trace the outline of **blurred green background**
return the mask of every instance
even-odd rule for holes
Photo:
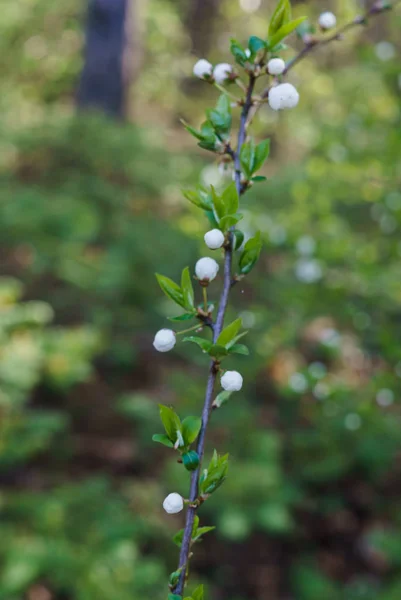
[[[200,414],[208,361],[195,349],[179,346],[167,356],[152,349],[153,332],[166,325],[171,305],[161,294],[154,277],[155,270],[173,278],[205,252],[202,236],[208,226],[180,195],[180,189],[201,181],[218,183],[224,176],[179,125],[180,116],[197,125],[204,109],[215,101],[216,91],[190,77],[194,59],[203,55],[215,62],[230,60],[228,42],[231,35],[244,42],[249,35],[265,36],[274,1],[261,0],[93,0],[85,52],[86,3],[81,0],[1,0],[0,33],[0,600],[136,600],[165,598],[168,573],[177,567],[177,549],[170,540],[183,518],[165,515],[160,503],[173,489],[187,495],[188,481],[167,450],[151,443],[151,434],[160,430],[157,403],[173,404],[181,414]],[[244,374],[245,388],[213,416],[207,449],[231,452],[231,473],[226,483],[201,510],[201,524],[218,526],[196,550],[192,582],[204,581],[210,600],[399,600],[401,596],[401,121],[400,8],[307,59],[290,75],[302,98],[296,110],[278,114],[265,107],[253,126],[257,138],[271,137],[272,151],[266,173],[269,182],[256,185],[244,199],[244,231],[262,230],[264,254],[253,274],[233,290],[229,317],[241,313],[253,353],[229,363]],[[107,96],[119,75],[108,60],[107,21],[119,3],[126,13],[122,96],[110,111]],[[362,4],[353,0],[295,3],[296,15],[308,14],[314,23],[322,9],[334,9],[341,23],[355,15]],[[90,104],[105,91],[105,104],[86,111]],[[292,38],[288,58],[300,43]],[[220,279],[210,289],[217,297]]]

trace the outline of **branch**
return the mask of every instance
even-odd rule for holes
[[[193,527],[197,507],[191,505],[198,499],[198,485],[205,445],[206,434],[212,407],[213,395],[216,378],[219,370],[219,363],[214,360],[210,363],[204,404],[202,414],[202,424],[198,438],[196,451],[199,457],[199,467],[191,474],[189,505],[187,510],[178,568],[182,570],[179,580],[173,592],[178,595],[182,595],[184,590],[189,562]],[[246,131],[248,116],[253,103],[252,96],[255,84],[255,77],[250,73],[246,97],[241,114],[236,151],[230,150],[233,158],[235,167],[235,181],[238,194],[242,195],[241,176],[240,152],[246,137]],[[232,234],[230,234],[230,240],[225,250],[224,267],[224,282],[216,320],[213,331],[213,342],[215,343],[223,328],[225,314],[227,307],[232,281],[232,257],[233,253],[232,242]]]
[[[334,41],[341,40],[344,33],[358,26],[365,25],[370,17],[379,15],[393,8],[400,2],[396,2],[391,6],[382,0],[377,0],[370,9],[366,11],[364,15],[360,15],[356,17],[350,22],[344,25],[336,31],[330,36],[322,39],[317,39],[310,35],[305,41],[305,45],[301,51],[287,63],[283,75],[285,75],[306,56],[317,48],[324,46]]]

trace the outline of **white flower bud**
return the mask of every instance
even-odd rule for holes
[[[318,22],[320,26],[323,30],[326,30],[331,29],[335,27],[337,22],[336,16],[331,12],[323,12],[319,17]]]
[[[153,345],[156,350],[160,352],[167,352],[171,350],[175,346],[176,342],[176,335],[173,330],[167,329],[160,329],[156,334],[154,340]]]
[[[214,229],[207,232],[204,237],[204,240],[207,246],[212,250],[220,248],[223,245],[225,238],[224,234],[218,229]]]
[[[247,58],[250,58],[251,54],[251,50],[248,48],[245,49],[245,54]]]
[[[200,281],[212,281],[216,276],[219,270],[219,266],[217,262],[213,259],[208,257],[205,257],[198,260],[195,267],[195,271],[196,275]]]
[[[221,380],[221,384],[224,390],[232,392],[238,391],[242,388],[243,382],[243,378],[239,372],[235,371],[226,371],[224,375],[222,376]]]
[[[213,68],[212,64],[208,61],[204,59],[199,59],[196,63],[193,68],[193,74],[197,77],[201,79],[203,79],[206,77],[211,77],[213,72]]]
[[[227,79],[229,79],[230,75],[233,71],[233,66],[227,63],[220,63],[215,66],[213,71],[213,75],[216,82],[217,83],[221,85],[221,84],[225,83]]]
[[[269,92],[268,100],[270,106],[273,110],[277,110],[295,107],[299,101],[299,94],[296,89],[292,84],[288,83],[284,83],[276,86],[272,88]]]
[[[165,511],[169,514],[174,514],[178,513],[183,510],[184,504],[183,499],[181,495],[177,493],[171,493],[163,500],[163,507]]]
[[[285,62],[283,59],[279,58],[274,58],[270,60],[269,61],[267,65],[267,70],[269,74],[274,75],[279,75],[283,73],[285,69]]]

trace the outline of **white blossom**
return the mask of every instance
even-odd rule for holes
[[[200,281],[212,281],[216,276],[219,270],[219,266],[217,262],[213,259],[208,257],[205,257],[198,260],[195,267],[195,271],[196,275]]]
[[[268,100],[270,106],[273,110],[277,110],[291,108],[295,107],[299,101],[299,94],[296,89],[292,84],[288,83],[282,83],[272,88],[269,92]]]
[[[163,507],[165,511],[169,514],[175,514],[183,510],[184,504],[183,499],[181,495],[177,493],[171,493],[163,500]]]
[[[283,59],[279,58],[274,58],[268,61],[267,67],[268,73],[272,75],[278,75],[282,74],[285,69],[285,62]]]
[[[211,77],[213,72],[213,68],[212,64],[208,61],[204,59],[199,59],[196,63],[193,68],[193,74],[197,77],[201,79],[203,79],[206,77]]]
[[[318,21],[319,24],[322,29],[326,30],[331,29],[335,27],[337,22],[336,16],[331,12],[327,11],[320,14]]]
[[[223,233],[218,229],[214,229],[207,232],[204,237],[204,240],[207,246],[212,250],[220,248],[224,243],[225,237]]]
[[[227,63],[220,63],[215,66],[213,71],[213,75],[216,82],[217,83],[221,85],[221,84],[225,83],[227,79],[229,79],[230,75],[233,71],[233,66]]]
[[[153,345],[157,351],[162,352],[167,352],[171,350],[175,346],[176,342],[176,335],[173,330],[167,329],[160,329],[156,334],[154,340]]]
[[[243,382],[243,378],[239,372],[235,371],[226,371],[224,375],[222,376],[221,380],[221,384],[224,390],[232,392],[238,391],[242,388]]]

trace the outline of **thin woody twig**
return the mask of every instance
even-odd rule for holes
[[[205,445],[206,434],[212,407],[215,383],[219,368],[218,362],[214,360],[210,363],[202,417],[202,423],[197,443],[197,453],[199,457],[199,466],[191,475],[189,500],[190,504],[187,510],[183,537],[179,559],[178,569],[182,569],[178,582],[173,591],[178,595],[182,595],[184,590],[190,556],[193,525],[196,513],[198,507],[194,504],[198,497],[198,485]],[[252,97],[256,79],[250,74],[246,97],[241,113],[237,147],[235,151],[230,148],[230,154],[234,160],[235,170],[235,182],[239,196],[244,192],[241,183],[241,176],[240,153],[242,146],[245,141],[248,116],[253,104]],[[225,247],[224,270],[224,282],[216,320],[213,330],[213,342],[215,343],[223,328],[230,290],[232,286],[232,256],[233,252],[232,235],[230,231],[229,242]]]

